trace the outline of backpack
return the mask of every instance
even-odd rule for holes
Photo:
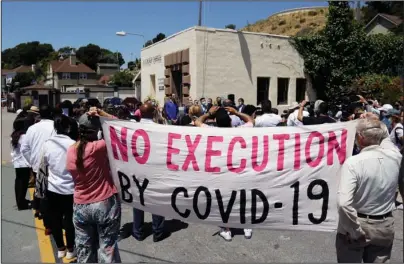
[[[37,175],[36,174],[35,191],[35,197],[41,199],[46,199],[47,197],[46,192],[47,194],[48,186],[48,178],[49,174],[48,169],[48,165],[45,165],[44,160],[44,156],[45,152],[43,148],[40,163]]]

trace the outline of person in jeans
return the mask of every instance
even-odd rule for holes
[[[76,253],[74,249],[75,239],[75,230],[73,224],[73,202],[74,184],[72,176],[66,169],[66,158],[68,148],[76,142],[77,138],[70,138],[69,133],[78,125],[75,121],[64,115],[59,115],[54,118],[54,127],[57,134],[53,135],[50,139],[45,142],[43,149],[43,164],[48,166],[48,188],[47,193],[49,217],[53,236],[58,249],[58,258],[63,258],[72,259],[76,257]],[[66,246],[63,239],[63,228],[66,232]]]
[[[121,220],[121,203],[117,194],[117,190],[113,181],[107,156],[107,150],[106,143],[101,137],[101,125],[99,116],[104,116],[110,118],[115,118],[101,110],[92,107],[89,112],[81,116],[78,121],[79,125],[79,141],[70,147],[67,152],[67,163],[66,168],[71,174],[75,185],[74,190],[73,221],[76,237],[75,241],[77,253],[77,263],[92,263],[103,262],[101,263],[121,262],[118,246],[119,235]]]
[[[25,210],[31,208],[31,202],[26,199],[26,195],[31,171],[29,164],[22,154],[20,148],[22,144],[25,139],[25,134],[27,130],[26,121],[26,117],[20,117],[15,120],[13,124],[14,130],[11,135],[11,139],[12,153],[11,151],[12,162],[15,169],[16,178],[15,181],[15,193],[16,203],[18,210]]]
[[[143,241],[146,237],[144,231],[144,211],[133,207],[133,224],[132,235],[135,239],[139,241]],[[161,216],[152,214],[152,219],[153,241],[158,242],[168,237],[169,233],[165,232],[164,228],[164,224],[165,218]],[[155,124],[155,120],[154,122],[153,119],[156,109],[151,103],[146,103],[140,106],[140,110],[142,118],[139,123],[146,124]]]
[[[368,113],[365,118],[360,120],[357,125],[356,140],[361,149],[360,153],[347,159],[340,170],[340,183],[337,195],[337,200],[339,219],[336,241],[337,261],[341,263],[359,263],[388,262],[390,258],[394,239],[394,219],[392,213],[395,207],[395,195],[398,182],[401,192],[403,188],[403,180],[399,178],[399,170],[402,157],[398,150],[390,140],[387,127],[372,114]]]

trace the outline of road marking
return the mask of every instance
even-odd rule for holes
[[[35,225],[37,234],[40,253],[41,261],[43,263],[55,263],[55,257],[53,249],[50,238],[50,236],[46,236],[44,232],[45,228],[43,224],[43,221],[36,218],[34,218]],[[33,199],[34,188],[29,188],[30,195]],[[33,214],[35,214],[35,212],[33,209]]]

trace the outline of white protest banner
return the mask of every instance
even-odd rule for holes
[[[114,181],[119,190],[122,201],[147,212],[184,221],[238,228],[261,228],[295,230],[336,231],[338,218],[336,200],[338,184],[338,173],[342,164],[352,153],[356,123],[352,122],[299,127],[251,128],[203,128],[134,123],[120,120],[103,120],[103,131]]]

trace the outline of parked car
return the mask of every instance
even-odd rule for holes
[[[97,98],[80,98],[78,99],[73,103],[75,104],[79,104],[85,99],[88,101],[89,106],[93,107],[97,107],[101,108],[101,104]]]
[[[122,99],[117,97],[107,97],[109,98],[105,98],[103,104],[103,108],[105,108],[109,105],[116,106],[118,106],[122,104]]]

